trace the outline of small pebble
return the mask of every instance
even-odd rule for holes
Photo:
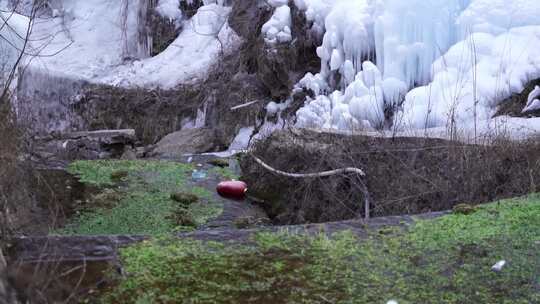
[[[494,265],[493,265],[491,269],[496,272],[498,272],[502,271],[503,267],[506,265],[506,261],[504,260],[502,260],[498,262]]]

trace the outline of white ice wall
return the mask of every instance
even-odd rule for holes
[[[539,24],[540,0],[353,0],[295,0],[296,5],[305,12],[308,19],[314,22],[313,31],[324,34],[322,45],[316,50],[322,62],[320,73],[315,75],[309,74],[299,82],[296,89],[307,88],[313,89],[318,96],[313,99],[308,98],[305,107],[297,112],[298,126],[342,129],[380,127],[385,123],[384,110],[391,106],[402,105],[402,110],[396,117],[395,125],[405,123],[414,127],[441,126],[453,119],[464,121],[490,118],[498,102],[512,93],[519,92],[527,81],[540,76],[539,52],[537,29],[529,26]]]

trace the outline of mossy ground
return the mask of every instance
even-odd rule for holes
[[[212,202],[212,195],[207,189],[192,185],[189,180],[193,169],[192,165],[163,161],[123,161],[107,161],[79,161],[72,163],[69,167],[70,173],[78,176],[81,182],[103,189],[100,193],[91,198],[78,215],[65,227],[56,232],[63,234],[96,235],[111,234],[136,234],[159,235],[179,231],[191,230],[217,216],[222,212],[222,205]],[[181,191],[195,195],[200,199],[197,203],[185,206],[173,200],[170,195]],[[179,213],[190,218],[191,225],[186,226],[176,220]]]
[[[255,235],[253,245],[228,245],[190,240],[154,240],[123,249],[120,254],[127,276],[101,298],[104,303],[385,303],[393,298],[400,303],[524,303],[540,303],[540,196],[535,195],[527,198],[502,201],[483,206],[470,215],[455,214],[434,220],[417,222],[406,231],[399,229],[385,229],[383,234],[374,230],[368,238],[360,239],[350,232],[341,232],[329,237],[325,235],[305,236],[286,233],[262,233]],[[501,272],[493,272],[490,267],[502,258],[508,262]]]

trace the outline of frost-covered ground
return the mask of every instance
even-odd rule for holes
[[[295,0],[295,5],[305,12],[307,19],[314,22],[313,31],[323,35],[323,42],[316,52],[322,61],[321,70],[317,75],[307,74],[297,85],[297,89],[308,88],[315,92],[316,98],[309,98],[297,114],[297,125],[303,127],[345,130],[363,130],[388,126],[385,110],[394,107],[399,109],[392,121],[394,128],[409,129],[426,129],[446,127],[451,123],[466,128],[491,125],[490,119],[496,110],[497,103],[514,93],[521,92],[527,82],[540,77],[540,1],[533,0],[343,0]],[[517,128],[522,122],[515,119],[506,119],[511,129]],[[279,25],[273,30],[266,29],[266,33],[280,33],[285,26]],[[529,120],[525,123],[538,128],[538,120]],[[276,0],[271,3],[278,7],[286,4]]]

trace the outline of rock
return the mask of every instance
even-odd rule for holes
[[[37,148],[35,152],[38,158],[48,160],[57,158],[61,160],[66,160],[68,161],[80,159],[103,159],[120,158],[128,151],[133,149],[137,141],[134,129],[124,129],[122,130],[108,130],[88,131],[74,132],[59,134],[54,138],[43,138],[37,139]]]
[[[199,128],[195,129],[186,129],[172,133],[166,136],[160,141],[156,145],[155,149],[150,154],[154,156],[171,157],[178,157],[187,154],[194,154],[217,151],[219,147],[218,139],[214,130],[206,128]]]
[[[137,151],[133,149],[129,148],[126,148],[124,152],[121,157],[122,160],[136,160],[138,157]]]
[[[216,159],[215,159],[208,161],[208,164],[212,165],[212,166],[224,168],[229,167],[229,160],[227,159],[222,158],[218,158]]]
[[[255,219],[252,217],[248,216],[244,216],[236,219],[235,218],[234,224],[236,228],[241,229],[245,229],[249,228],[255,223]]]
[[[110,176],[113,181],[118,181],[128,176],[129,174],[129,172],[124,170],[116,170],[118,171],[113,171]]]
[[[456,214],[469,215],[473,213],[477,210],[475,206],[472,206],[468,204],[459,204],[453,207],[453,213]]]
[[[135,129],[121,129],[119,130],[107,130],[87,131],[75,132],[67,133],[60,136],[64,139],[72,139],[77,140],[86,138],[91,139],[95,139],[105,144],[121,144],[135,143],[136,139]]]
[[[197,203],[199,199],[198,196],[190,193],[180,192],[172,194],[171,195],[171,199],[181,204],[186,207],[192,204]]]
[[[197,225],[192,215],[185,209],[180,208],[175,212],[174,217],[174,219],[177,225],[191,227],[196,227]]]

